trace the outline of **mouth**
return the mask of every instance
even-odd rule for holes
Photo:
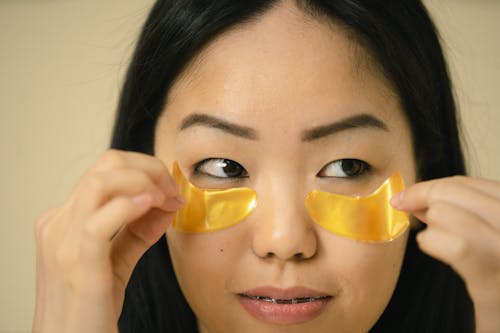
[[[331,298],[333,296],[324,295],[326,296],[308,297],[304,297],[288,299],[276,299],[271,297],[263,296],[256,296],[244,294],[242,293],[243,294],[238,294],[238,296],[247,298],[259,301],[262,301],[275,304],[297,304],[316,301],[327,300]]]
[[[320,315],[327,307],[334,298],[334,296],[306,288],[300,287],[296,287],[288,289],[282,289],[270,287],[261,287],[237,294],[239,302],[248,313],[258,320],[274,324],[287,325],[304,323],[313,319]]]

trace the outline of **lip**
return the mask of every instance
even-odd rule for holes
[[[285,289],[270,287],[259,287],[236,294],[238,300],[245,310],[255,318],[268,323],[285,325],[300,324],[312,320],[321,314],[326,308],[334,297],[332,295],[303,287],[296,287]]]

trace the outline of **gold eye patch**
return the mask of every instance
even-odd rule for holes
[[[390,204],[391,197],[404,189],[404,183],[400,173],[395,173],[389,178],[376,190],[372,194],[365,197],[352,197],[326,192],[317,191],[315,190],[310,192],[306,199],[306,207],[309,214],[315,222],[333,233],[356,240],[367,241],[381,242],[393,240],[403,233],[409,225],[408,215],[404,212],[395,210]]]
[[[400,174],[396,173],[384,182],[377,190],[367,197],[352,197],[314,190],[309,193],[305,202],[307,210],[313,221],[335,234],[357,240],[378,242],[391,240],[402,234],[409,224],[407,213],[394,210],[389,202],[392,196],[405,188]],[[179,186],[180,192],[187,202],[183,209],[177,212],[172,226],[180,231],[191,232],[210,232],[230,227],[242,221],[254,211],[257,201],[257,196],[255,191],[249,188],[234,188],[219,190],[197,188],[186,179],[181,172],[176,161],[173,167],[173,176]]]
[[[173,223],[173,227],[179,230],[190,232],[207,232],[214,231],[229,227],[242,221],[255,209],[257,198],[255,191],[248,188],[235,188],[220,190],[203,190],[196,187],[192,184],[183,176],[176,161],[173,167],[173,176],[179,186],[180,194],[186,199],[187,203],[184,208],[178,211]]]

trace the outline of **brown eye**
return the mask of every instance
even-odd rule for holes
[[[350,178],[358,177],[364,174],[370,170],[370,165],[363,161],[356,159],[342,159],[331,162],[324,167],[320,170],[317,176],[320,177]]]
[[[241,178],[248,177],[247,171],[238,163],[234,161],[228,159],[220,158],[209,158],[198,163],[195,168],[195,172],[208,176],[216,178]]]

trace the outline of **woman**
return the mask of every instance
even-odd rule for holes
[[[66,202],[43,215],[37,223],[37,295],[34,332],[114,332],[169,332],[474,332],[497,332],[500,324],[496,314],[500,311],[500,223],[500,185],[494,181],[451,176],[465,173],[450,82],[434,26],[420,1],[328,1],[219,1],[213,2],[159,1],[154,5],[142,33],[123,88],[111,148],[82,178]],[[358,241],[332,233],[310,220],[303,198],[314,189],[351,196],[368,194],[398,170],[409,187],[390,201],[394,207],[416,216],[408,230],[395,239],[383,243]],[[175,214],[187,204],[171,175],[175,161],[186,178],[200,189],[252,188],[259,197],[254,211],[239,224],[213,232],[188,234],[171,227]]]

